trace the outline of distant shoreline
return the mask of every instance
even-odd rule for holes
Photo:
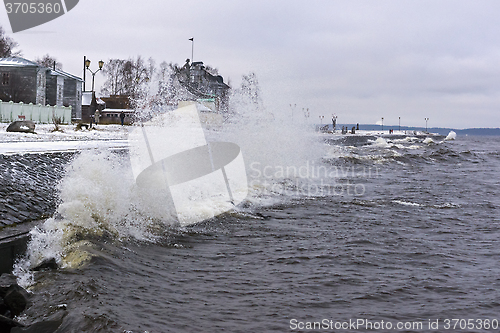
[[[437,133],[443,135],[447,135],[451,131],[457,132],[457,135],[471,135],[494,136],[500,136],[500,128],[476,128],[458,129],[450,128],[434,127],[430,127],[426,130],[431,133]],[[382,131],[382,126],[374,124],[359,124],[359,130]],[[425,128],[421,127],[415,127],[401,126],[401,131],[425,131]],[[349,130],[353,127],[356,127],[357,124],[337,124],[336,129],[338,131],[342,129],[342,126],[346,126]],[[396,131],[400,129],[398,125],[393,126],[385,125],[384,124],[383,129],[386,130],[392,129]],[[330,124],[330,130],[333,125]]]

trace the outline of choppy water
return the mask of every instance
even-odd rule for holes
[[[149,213],[155,203],[139,203],[127,171],[126,154],[92,153],[81,154],[70,165],[60,186],[61,200],[65,208],[58,211],[62,216],[47,222],[47,226],[34,235],[30,261],[55,255],[64,267],[56,271],[36,272],[32,280],[33,304],[21,319],[29,323],[66,308],[67,314],[60,332],[281,332],[305,331],[316,322],[321,322],[323,331],[366,331],[366,326],[335,328],[357,320],[370,320],[376,332],[395,331],[398,322],[408,325],[404,332],[441,332],[446,330],[446,319],[473,319],[474,327],[453,331],[492,332],[500,325],[500,240],[500,137],[459,137],[453,141],[423,142],[425,138],[368,138],[335,140],[315,137],[322,152],[316,160],[308,156],[283,175],[280,164],[265,156],[247,163],[252,190],[247,203],[236,211],[205,222],[185,227],[171,225],[168,217]],[[429,329],[429,321],[439,320],[439,329]],[[257,174],[268,165],[267,174]],[[490,321],[490,330],[485,329],[486,320]]]

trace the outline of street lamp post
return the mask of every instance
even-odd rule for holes
[[[381,124],[382,128],[382,133],[383,131],[383,122],[384,118],[383,117],[381,118],[382,122],[382,126]]]
[[[319,116],[321,126],[322,126],[322,122],[324,118],[324,116]]]
[[[429,118],[425,118],[426,124],[426,134],[428,131],[428,122]]]
[[[401,131],[401,127],[400,129],[401,125],[400,126],[401,121],[400,123],[401,117],[399,117],[399,126],[398,129],[400,133]]]
[[[96,71],[92,71],[89,67],[90,67],[91,61],[88,59],[85,60],[85,65],[86,69],[92,73],[92,90],[91,113],[90,118],[94,112],[96,112],[97,107],[97,103],[95,95],[94,87],[95,79],[95,74],[101,70],[104,64],[104,63],[101,59],[98,63],[99,67]],[[95,118],[96,125],[98,122],[98,115],[96,115],[96,120]],[[92,122],[92,117],[91,120]]]
[[[295,103],[294,105],[290,104],[291,110],[291,119],[293,124],[293,120],[294,110],[295,109],[297,105]]]
[[[306,119],[306,123],[308,123],[308,119],[310,115],[309,110],[309,109],[308,107],[306,111],[305,112],[303,108],[303,110],[305,119]]]
[[[92,74],[92,90],[90,91],[94,92],[95,74],[101,70],[104,64],[104,63],[101,59],[98,63],[99,67],[100,68],[95,71],[93,71],[88,67],[90,67],[91,61],[88,59],[85,60],[85,65],[86,69],[90,71]]]

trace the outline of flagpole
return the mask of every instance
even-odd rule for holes
[[[195,62],[194,61],[194,38],[193,38],[188,39],[192,42],[192,52],[191,63]]]

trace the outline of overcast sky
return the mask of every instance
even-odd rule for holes
[[[24,57],[32,59],[49,53],[61,62],[65,71],[82,77],[83,55],[93,60],[92,68],[96,69],[98,60],[141,56],[154,58],[157,63],[164,61],[183,64],[186,58],[191,58],[191,43],[188,38],[194,37],[194,59],[219,69],[221,75],[234,86],[239,85],[242,75],[254,71],[260,82],[266,107],[271,111],[291,114],[290,104],[296,105],[295,118],[305,108],[310,108],[310,121],[320,122],[318,116],[323,115],[329,122],[333,113],[337,114],[339,123],[377,123],[384,117],[384,124],[397,125],[400,116],[402,125],[425,126],[424,118],[429,117],[429,127],[500,127],[500,1],[423,0],[365,1],[347,0],[214,0],[208,1],[182,0],[80,0],[77,6],[65,15],[41,26],[12,34],[5,9],[0,10],[0,22],[9,35],[19,43]],[[104,77],[97,74],[96,85]]]

